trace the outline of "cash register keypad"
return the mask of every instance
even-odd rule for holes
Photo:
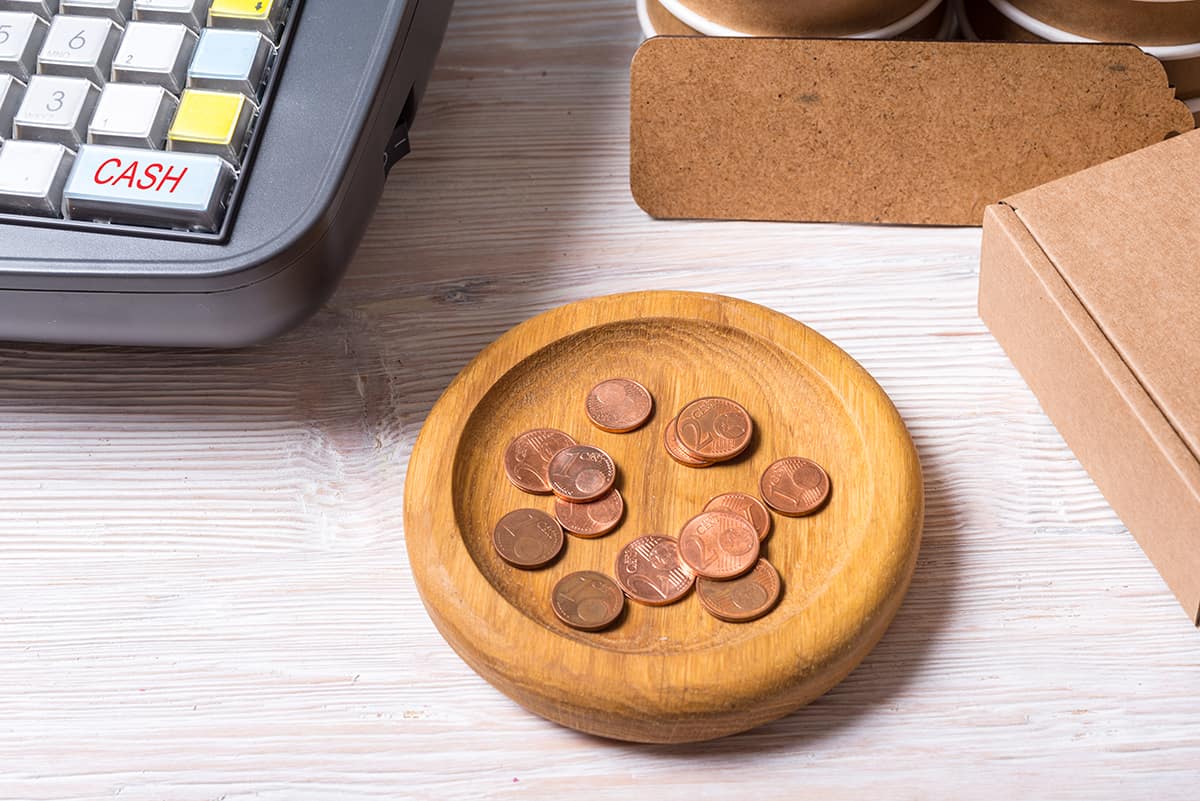
[[[300,0],[0,0],[0,216],[11,222],[10,215],[213,233],[221,229],[234,188],[250,162],[249,144],[262,112],[269,80],[280,64],[282,35]]]

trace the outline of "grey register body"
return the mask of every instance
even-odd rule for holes
[[[224,347],[250,344],[276,335],[305,319],[329,297],[353,254],[380,197],[392,156],[401,150],[444,34],[452,0],[292,0],[291,40],[254,135],[254,159],[238,179],[231,206],[221,219],[200,197],[178,197],[165,202],[167,218],[197,223],[189,230],[156,228],[153,214],[143,216],[144,225],[109,225],[102,221],[36,220],[0,214],[0,339],[78,343]],[[97,177],[115,187],[101,202],[121,201],[116,186],[120,164],[92,155]],[[95,197],[67,188],[68,202],[86,210]],[[143,173],[128,173],[128,182],[151,181]],[[120,157],[122,148],[109,147],[102,155]]]

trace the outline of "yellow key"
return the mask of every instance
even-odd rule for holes
[[[183,92],[178,110],[168,135],[168,148],[174,151],[208,153],[221,156],[237,168],[256,108],[254,104],[241,94],[189,89]]]
[[[213,27],[241,28],[259,31],[274,40],[276,35],[286,0],[213,0],[209,13],[209,25]]]

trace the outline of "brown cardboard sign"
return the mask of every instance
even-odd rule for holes
[[[988,209],[984,224],[979,313],[1041,401],[1042,406],[1193,619],[1200,625],[1200,315],[1200,211],[1195,188],[1200,180],[1200,132],[1193,132],[1016,196]]]
[[[631,189],[638,204],[654,217],[677,218],[979,225],[987,204],[1192,129],[1193,115],[1174,96],[1159,62],[1132,46],[835,40],[660,37],[644,42],[634,59],[631,80]]]

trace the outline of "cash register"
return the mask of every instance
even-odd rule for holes
[[[237,347],[267,339],[303,321],[330,297],[372,215],[388,174],[409,148],[409,133],[447,22],[451,0],[0,0],[0,340],[169,346]]]

